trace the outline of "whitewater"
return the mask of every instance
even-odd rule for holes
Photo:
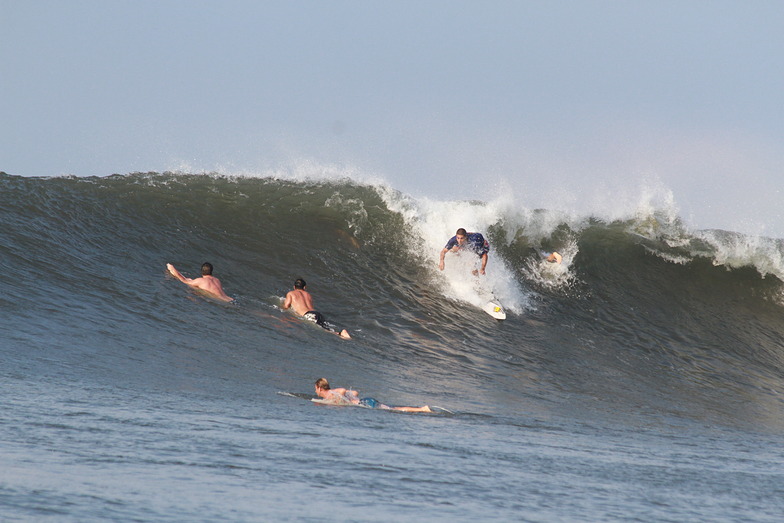
[[[0,173],[0,241],[4,271],[0,331],[0,515],[4,521],[285,521],[778,521],[784,511],[784,241],[725,230],[695,228],[680,217],[674,196],[662,189],[640,195],[630,204],[593,209],[534,207],[510,189],[484,200],[427,197],[409,194],[384,181],[355,176],[261,176],[168,172],[86,177],[32,178]],[[436,405],[448,410],[425,414],[316,404],[312,385],[320,376],[391,405]],[[483,233],[492,245],[486,277],[470,277],[472,259],[448,254],[446,271],[438,271],[438,253],[458,227]],[[295,278],[304,278],[320,312],[352,333],[353,340],[341,340],[279,307]],[[235,303],[225,304],[196,293],[166,273],[167,262],[192,278],[208,260]],[[509,316],[501,323],[479,310],[488,292],[503,302]],[[561,252],[562,264],[546,263],[542,253]]]

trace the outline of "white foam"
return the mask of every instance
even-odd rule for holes
[[[737,268],[747,266],[752,266],[764,277],[770,273],[784,281],[784,241],[758,236],[751,236],[721,231],[699,231],[696,236],[710,245],[715,250],[712,254],[713,264],[719,266],[725,266],[729,268]]]
[[[379,191],[390,209],[401,214],[411,230],[411,236],[412,254],[433,270],[433,281],[439,285],[446,297],[481,307],[492,297],[498,299],[508,310],[519,313],[530,305],[529,291],[520,287],[512,271],[501,257],[495,253],[492,244],[487,267],[486,275],[472,276],[472,270],[478,268],[479,258],[471,253],[447,253],[444,272],[438,271],[439,256],[442,249],[458,228],[463,227],[469,232],[480,232],[487,238],[488,229],[502,222],[508,214],[508,202],[498,201],[488,203],[465,201],[440,201],[427,198],[415,199],[396,192]]]

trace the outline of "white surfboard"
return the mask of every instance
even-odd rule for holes
[[[498,303],[490,301],[483,306],[483,310],[488,314],[494,318],[500,320],[506,319],[506,315],[505,311],[502,306]]]

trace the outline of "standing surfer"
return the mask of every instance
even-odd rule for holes
[[[445,256],[447,252],[458,252],[464,249],[468,249],[480,257],[481,262],[481,266],[479,270],[473,269],[473,274],[481,273],[482,275],[486,274],[485,269],[488,261],[489,245],[481,233],[472,232],[468,234],[464,228],[460,228],[456,231],[456,235],[449,239],[446,245],[441,251],[440,256],[439,269],[443,271],[445,267]]]

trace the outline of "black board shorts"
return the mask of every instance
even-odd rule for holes
[[[302,316],[306,319],[315,323],[324,329],[333,332],[339,332],[330,325],[329,325],[324,317],[320,312],[316,311],[308,311]]]

